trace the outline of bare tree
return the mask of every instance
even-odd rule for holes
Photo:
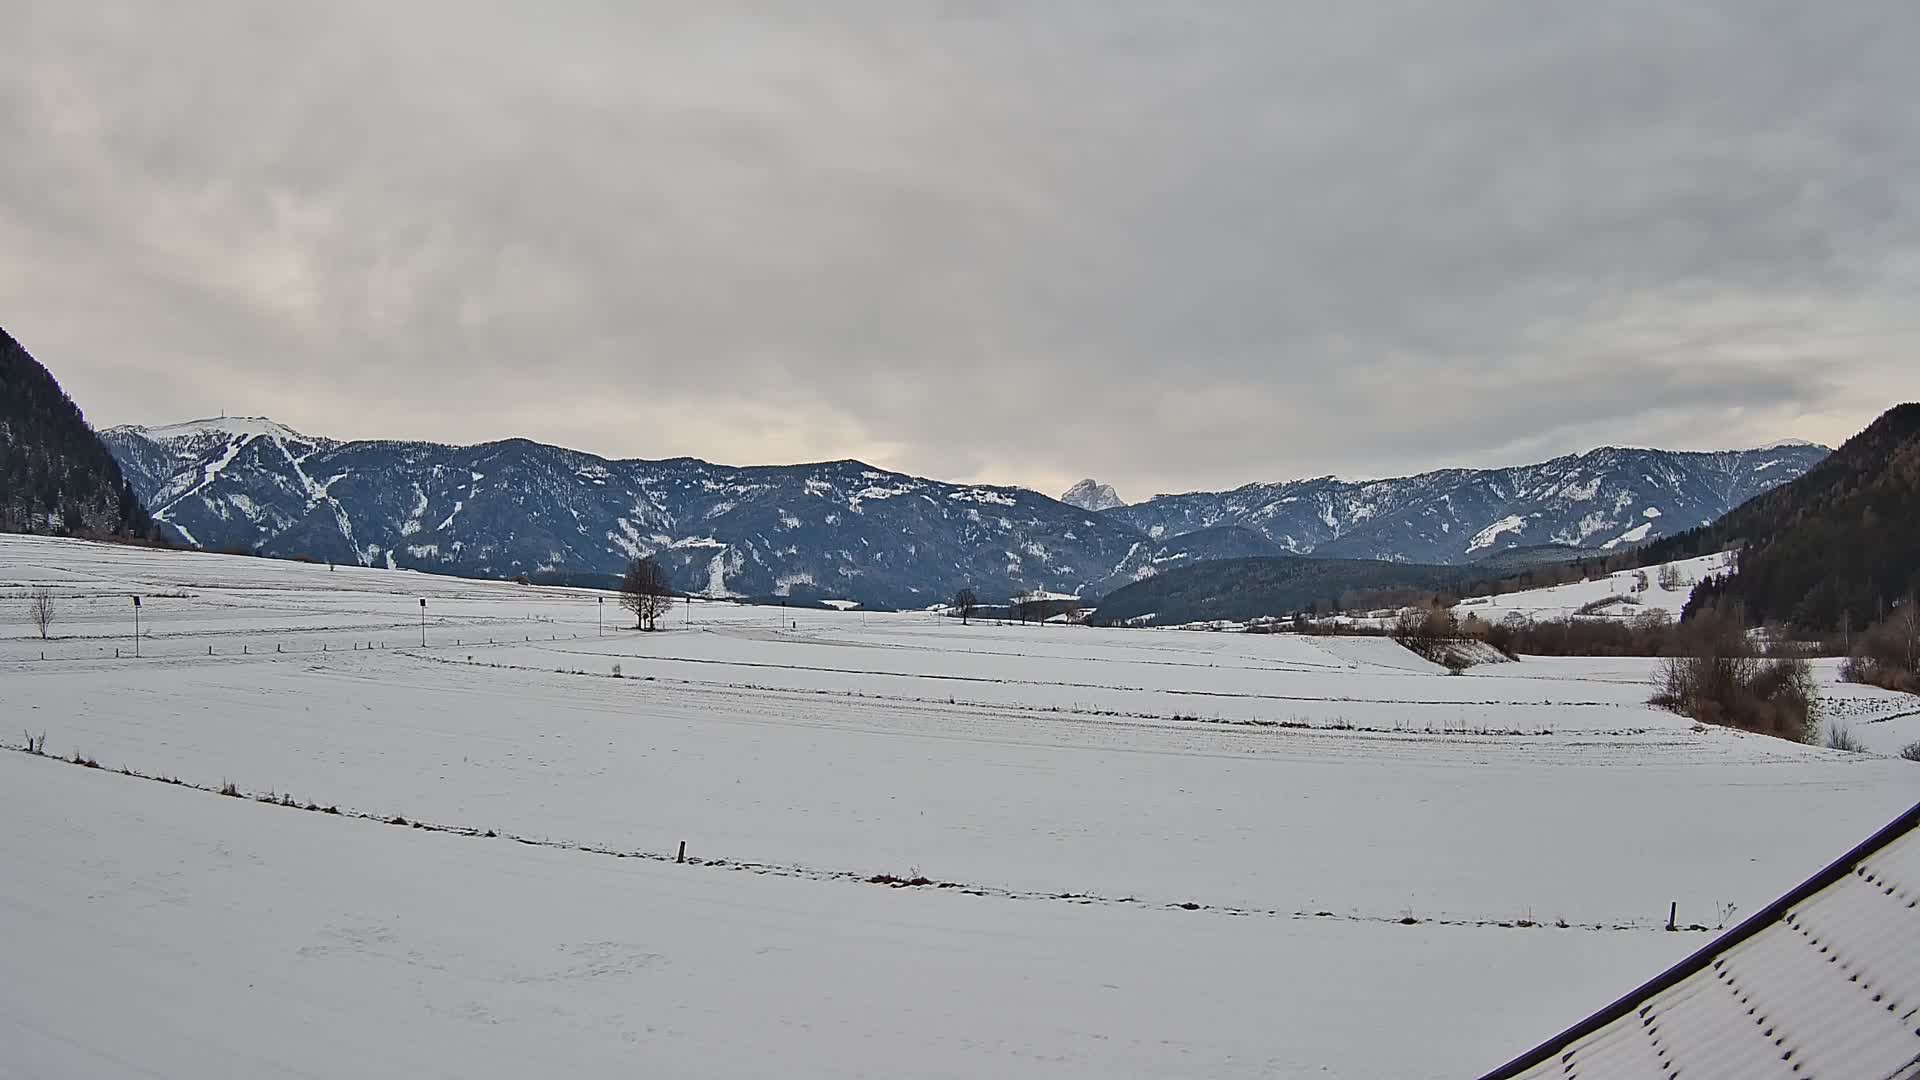
[[[978,605],[977,595],[973,589],[969,587],[960,589],[955,595],[952,602],[952,609],[958,612],[963,621],[963,625],[967,624]]]
[[[636,629],[654,630],[660,617],[669,611],[673,599],[670,579],[666,571],[652,555],[634,559],[629,563],[621,584],[620,606],[636,614]]]
[[[1893,628],[1894,641],[1899,652],[1903,654],[1904,665],[1909,671],[1920,672],[1920,604],[1911,594],[1889,617],[1887,621]]]
[[[37,630],[42,641],[48,639],[50,627],[56,616],[54,599],[51,588],[43,586],[33,591],[30,598],[29,609],[29,618]]]

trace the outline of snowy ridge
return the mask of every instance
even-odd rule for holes
[[[1060,496],[1060,501],[1082,509],[1097,512],[1116,508],[1126,505],[1112,485],[1102,484],[1088,477],[1078,482]]]
[[[1125,507],[1109,486],[1086,480],[1067,494],[1096,512],[1016,487],[945,483],[841,461],[789,466],[732,467],[690,459],[614,460],[519,439],[466,447],[403,441],[341,442],[307,436],[265,418],[221,418],[148,428],[122,426],[102,435],[134,488],[180,536],[204,547],[472,575],[604,583],[635,555],[658,554],[680,589],[713,595],[854,599],[870,605],[924,608],[970,586],[985,600],[1036,589],[1094,597],[1163,570],[1204,560],[1292,553],[1418,562],[1457,562],[1554,541],[1601,548],[1637,543],[1717,517],[1730,503],[1793,477],[1823,453],[1815,449],[1767,451],[1764,471],[1750,454],[1679,455],[1658,451],[1606,451],[1506,470],[1444,470],[1410,478],[1350,483],[1329,478],[1157,499]]]
[[[1472,561],[1507,549],[1553,544],[1606,550],[1639,543],[1708,523],[1755,495],[1799,476],[1828,455],[1824,447],[1787,443],[1772,449],[1704,453],[1608,447],[1531,465],[1482,470],[1448,469],[1386,480],[1346,481],[1330,477],[1242,487],[1231,491],[1165,495],[1105,512],[1157,538],[1225,524],[1256,530],[1289,553],[1441,564]]]
[[[265,436],[309,444],[315,441],[290,428],[264,417],[218,417],[157,426],[123,425],[109,429],[105,432],[138,435],[157,442],[163,442],[183,438],[197,438],[211,435],[242,439]]]

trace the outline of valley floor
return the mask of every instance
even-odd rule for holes
[[[1913,802],[1920,766],[1886,756],[1920,735],[1915,699],[1835,683],[1822,689],[1876,754],[1843,754],[1694,725],[1647,707],[1649,662],[1540,659],[1451,677],[1384,640],[958,624],[932,617],[692,604],[653,635],[603,627],[597,593],[0,536],[0,731],[46,734],[47,754],[97,759],[99,771],[25,754],[0,754],[0,935],[13,977],[0,984],[0,1068],[25,1074],[492,1075],[647,1068],[664,1075],[1464,1075],[1503,1061],[1706,942],[1707,933],[1660,930],[1674,901],[1684,924],[1716,925],[1756,909]],[[45,643],[18,617],[28,588],[53,587],[59,614]],[[343,810],[338,817],[214,794],[225,786]],[[130,638],[133,593],[143,595],[140,659]],[[867,884],[879,874],[931,880],[919,889]],[[382,823],[393,817],[492,837]]]

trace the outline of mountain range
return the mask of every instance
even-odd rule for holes
[[[1491,469],[1445,469],[1397,479],[1351,482],[1330,477],[1244,486],[1230,491],[1164,495],[1106,512],[1154,538],[1173,536],[1199,528],[1237,526],[1258,532],[1287,554],[1445,564],[1479,560],[1512,548],[1547,544],[1608,551],[1707,524],[1761,492],[1799,476],[1829,455],[1825,447],[1792,441],[1757,450],[1692,452],[1606,447],[1530,465]]]
[[[1036,588],[1094,597],[1169,568],[1214,559],[1299,554],[1450,564],[1539,544],[1630,545],[1711,519],[1760,490],[1799,475],[1827,452],[1805,444],[1714,454],[1605,449],[1517,469],[1445,471],[1360,484],[1330,478],[1172,496],[1093,511],[1017,487],[949,484],[846,461],[738,468],[691,459],[615,460],[520,439],[466,446],[404,441],[342,441],[308,436],[264,418],[222,418],[161,427],[118,427],[100,435],[156,519],[196,546],[469,575],[605,583],[633,556],[652,552],[666,564],[677,588],[713,595],[855,599],[874,606],[928,606],[971,586],[985,599]],[[1099,503],[1112,489],[1090,482],[1075,489]]]

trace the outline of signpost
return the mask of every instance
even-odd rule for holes
[[[426,612],[427,606],[427,600],[423,596],[419,601],[421,612],[421,644],[424,649],[426,645],[427,621],[427,616]]]
[[[132,599],[134,623],[134,646],[136,659],[141,656],[140,637],[140,621],[141,599],[137,594]]]

